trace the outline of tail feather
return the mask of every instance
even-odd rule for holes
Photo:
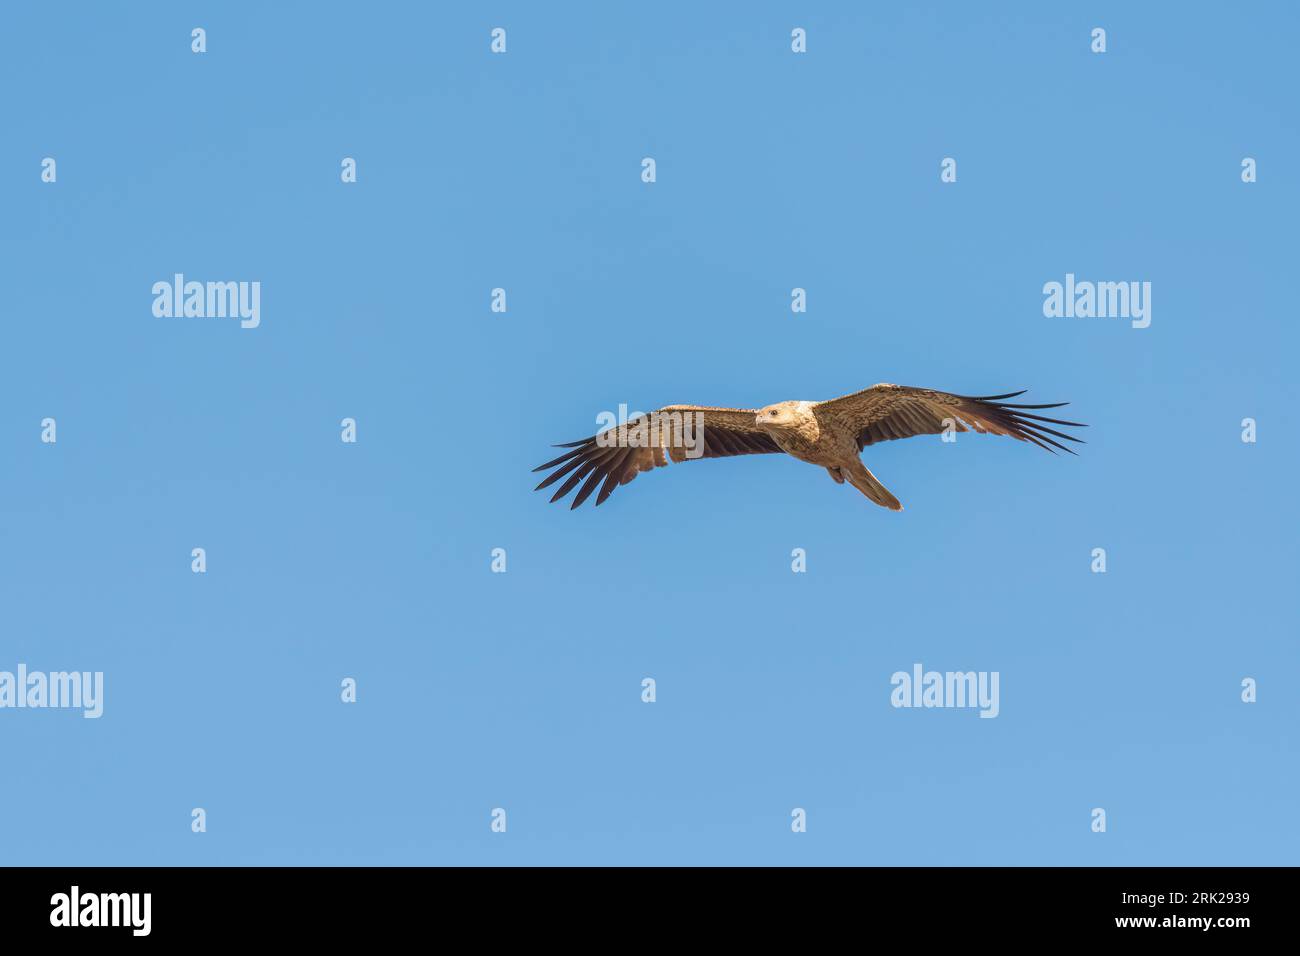
[[[841,468],[841,471],[851,484],[873,502],[894,511],[900,511],[904,508],[897,498],[861,463],[857,462],[853,468]]]

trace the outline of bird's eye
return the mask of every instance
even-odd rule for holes
[[[777,413],[775,410],[771,410],[768,414],[772,417],[776,417]]]

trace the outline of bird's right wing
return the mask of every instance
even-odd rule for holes
[[[618,485],[632,481],[638,474],[674,462],[739,455],[782,452],[776,444],[755,422],[756,410],[673,405],[633,419],[585,439],[556,446],[573,449],[533,470],[538,471],[554,469],[534,490],[545,488],[564,476],[569,476],[549,500],[556,502],[582,483],[570,509],[578,507],[600,486],[595,505],[603,503]]]

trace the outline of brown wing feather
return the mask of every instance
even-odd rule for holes
[[[1082,443],[1080,439],[1048,426],[1087,427],[1080,423],[1044,417],[1028,411],[1061,407],[1069,403],[1039,404],[1009,404],[1001,400],[1020,396],[1024,391],[983,397],[962,396],[933,390],[888,384],[879,384],[863,391],[817,404],[814,409],[818,416],[827,418],[856,436],[859,450],[877,442],[943,432],[947,420],[957,432],[973,431],[1008,436],[1033,443],[1049,451],[1061,450],[1075,453],[1056,439]]]
[[[630,482],[640,473],[675,462],[690,461],[692,448],[699,448],[699,459],[782,452],[773,440],[755,424],[756,410],[683,405],[672,405],[633,419],[585,439],[556,446],[572,450],[538,467],[533,471],[551,471],[535,490],[546,488],[561,478],[569,476],[551,498],[552,503],[559,500],[578,487],[571,509],[584,503],[599,486],[595,504],[601,505],[618,486]],[[699,423],[698,435],[690,429]]]

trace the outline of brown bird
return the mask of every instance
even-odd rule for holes
[[[639,473],[685,460],[783,452],[803,461],[825,467],[837,484],[847,481],[873,502],[898,512],[903,506],[859,460],[862,448],[886,440],[971,430],[1029,441],[1047,450],[1075,453],[1055,439],[1082,440],[1047,426],[1087,427],[1079,423],[1043,417],[1028,411],[1055,408],[1068,404],[1009,404],[1002,401],[1025,393],[972,397],[892,384],[880,384],[852,394],[822,402],[786,401],[752,410],[673,404],[606,429],[589,438],[555,446],[573,449],[533,470],[554,469],[534,490],[540,490],[569,475],[550,500],[555,503],[581,484],[570,508],[579,507],[600,485],[595,505],[603,503],[618,485],[630,483]]]

